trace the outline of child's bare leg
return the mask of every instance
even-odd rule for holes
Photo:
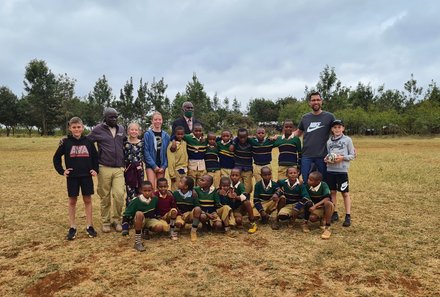
[[[243,217],[240,213],[236,212],[234,214],[235,221],[237,226],[241,226],[243,222]]]
[[[84,206],[85,208],[86,221],[87,227],[89,226],[93,226],[92,211],[92,203],[91,196],[89,195],[83,195]]]
[[[328,226],[331,224],[331,218],[334,210],[334,206],[331,201],[325,201],[324,204],[324,213],[325,225]]]
[[[249,200],[245,200],[243,203],[243,204],[248,215],[249,220],[252,224],[255,220],[254,214],[252,206]]]
[[[349,193],[350,192],[343,192],[342,195],[344,199],[344,204],[346,212],[346,214],[351,214],[351,199]]]
[[[336,210],[337,195],[337,191],[335,190],[331,190],[331,201],[332,201],[335,208]]]
[[[76,217],[76,209],[77,197],[69,197],[68,206],[68,214],[70,227],[76,228],[75,215]]]

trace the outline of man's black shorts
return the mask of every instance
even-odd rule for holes
[[[88,176],[86,177],[67,177],[67,186],[68,196],[70,197],[74,197],[79,196],[79,191],[81,188],[81,192],[83,196],[88,196],[94,194],[94,186],[92,176]]]
[[[331,190],[335,190],[341,192],[349,192],[349,184],[348,175],[347,173],[327,172],[326,177],[326,182]]]

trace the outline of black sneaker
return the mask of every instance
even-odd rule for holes
[[[337,211],[333,212],[331,219],[331,221],[332,223],[337,221],[339,220],[339,216],[337,212],[335,212]]]
[[[67,236],[66,235],[67,240],[71,240],[75,239],[77,231],[76,228],[70,227],[72,228],[69,228]]]
[[[351,226],[351,218],[346,216],[344,221],[343,224],[344,227],[348,227]]]
[[[92,238],[96,237],[97,235],[97,233],[93,227],[94,226],[90,226],[86,228],[86,231],[89,237]]]
[[[143,230],[142,228],[142,233],[141,238],[145,240],[149,240],[150,238],[150,236],[148,228],[144,228]]]

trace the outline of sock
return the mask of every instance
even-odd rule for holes
[[[141,230],[136,230],[135,233],[136,231],[135,238],[135,244],[141,244]]]
[[[170,233],[173,233],[175,230],[175,219],[170,219]]]
[[[76,230],[77,228],[77,226],[75,225],[71,225],[70,228],[72,228]]]
[[[352,216],[350,214],[346,214],[345,216],[346,218],[350,218]]]
[[[230,231],[230,227],[228,226],[226,227],[225,228],[226,233],[227,232]]]
[[[193,220],[192,227],[191,231],[194,231],[194,233],[197,229],[200,222],[199,218],[194,218]]]
[[[92,227],[92,225],[88,225],[87,224],[86,229],[90,229],[88,228]]]

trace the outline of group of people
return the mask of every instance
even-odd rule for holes
[[[194,117],[194,105],[186,101],[182,106],[183,116],[173,122],[171,137],[162,127],[162,115],[158,112],[153,112],[151,126],[141,139],[139,124],[130,123],[126,132],[123,126],[117,124],[117,111],[111,107],[104,110],[104,122],[94,127],[89,135],[83,137],[84,126],[80,118],[74,117],[69,122],[70,136],[62,139],[53,159],[54,166],[58,173],[67,177],[67,188],[69,199],[69,230],[66,239],[73,240],[77,233],[75,218],[76,203],[80,189],[84,201],[88,236],[96,237],[97,233],[92,224],[92,213],[93,175],[98,177],[97,192],[101,199],[102,232],[118,231],[127,236],[131,227],[135,230],[135,250],[146,251],[141,241],[152,233],[169,232],[171,239],[176,240],[180,231],[188,226],[191,240],[196,242],[198,229],[203,228],[221,231],[230,236],[236,236],[235,226],[242,226],[246,216],[249,223],[248,233],[256,233],[259,219],[263,224],[270,222],[272,229],[280,229],[280,223],[300,219],[302,232],[310,232],[308,222],[321,222],[322,238],[327,239],[331,237],[330,223],[339,219],[335,208],[337,191],[342,192],[346,213],[343,226],[351,226],[348,178],[349,162],[355,158],[355,151],[350,137],[344,135],[344,123],[322,109],[322,99],[319,93],[312,93],[308,100],[312,111],[303,116],[296,130],[292,120],[284,120],[282,135],[268,137],[264,128],[258,127],[254,136],[250,136],[248,130],[243,128],[238,129],[236,137],[226,128],[218,135],[212,132],[204,133],[202,123]],[[274,180],[271,166],[273,148],[278,148],[278,179]],[[64,155],[65,169],[61,164]],[[168,171],[169,180],[164,176]],[[299,138],[302,134],[303,146]],[[98,144],[98,152],[93,144]]]

